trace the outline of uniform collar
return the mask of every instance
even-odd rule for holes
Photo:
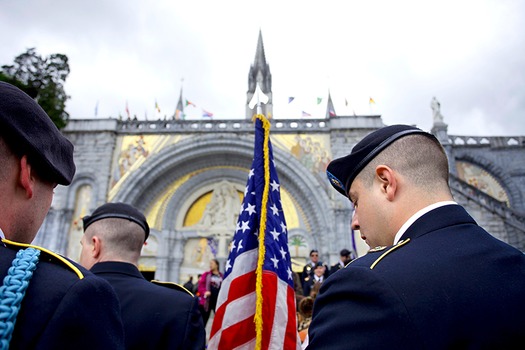
[[[90,271],[96,274],[101,273],[119,273],[128,275],[140,278],[144,278],[136,266],[130,263],[124,262],[108,261],[104,262],[100,262],[95,264],[90,270]]]
[[[457,205],[457,203],[453,201],[442,201],[430,205],[420,210],[413,215],[404,223],[396,234],[394,240],[394,245],[398,243],[401,238],[408,228],[418,219],[425,214],[433,210],[446,205]]]

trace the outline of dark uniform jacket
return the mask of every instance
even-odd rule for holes
[[[124,338],[117,297],[109,284],[105,281],[97,277],[79,265],[51,252],[41,251],[38,263],[29,284],[17,317],[9,349],[120,349],[124,349]],[[3,240],[5,244],[0,244],[0,276],[2,282],[18,250],[28,246]]]
[[[206,336],[201,314],[198,310],[197,301],[191,294],[175,284],[157,285],[146,280],[135,265],[122,262],[102,262],[94,265],[90,270],[97,275],[105,279],[113,286],[120,300],[122,317],[125,331],[126,349],[204,349]]]
[[[327,279],[323,284],[314,306],[313,319],[309,329],[309,350],[318,349],[506,349],[524,348],[525,340],[525,257],[523,253],[490,235],[476,224],[463,208],[457,205],[449,205],[435,209],[422,216],[408,228],[397,245],[369,253],[351,263]]]

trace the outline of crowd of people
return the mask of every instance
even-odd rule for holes
[[[486,348],[519,349],[525,342],[525,254],[485,232],[453,198],[448,184],[449,172],[446,152],[434,136],[413,126],[392,124],[372,132],[355,145],[347,156],[333,160],[328,166],[327,175],[336,191],[350,200],[353,207],[352,228],[359,231],[371,250],[356,260],[347,249],[340,250],[340,262],[330,267],[322,261],[317,250],[312,250],[302,272],[294,274],[298,316],[297,331],[304,349],[447,349]],[[31,245],[51,205],[54,187],[70,185],[75,173],[72,144],[60,132],[35,100],[13,85],[0,82],[0,275],[2,282],[0,289],[0,343],[2,348],[25,349],[204,349],[206,345],[205,326],[215,308],[223,277],[217,260],[210,261],[210,269],[185,287],[177,284],[145,280],[137,267],[141,249],[149,234],[149,226],[142,212],[125,203],[105,203],[83,218],[82,252],[79,264],[51,251]]]

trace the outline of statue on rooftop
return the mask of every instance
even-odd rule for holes
[[[430,105],[433,112],[433,116],[434,124],[437,123],[443,123],[443,117],[440,111],[440,104],[436,97],[433,97]]]

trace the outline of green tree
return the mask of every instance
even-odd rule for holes
[[[30,48],[25,52],[16,57],[13,65],[3,65],[0,71],[0,80],[8,82],[18,87],[36,100],[39,104],[46,112],[59,129],[65,127],[69,119],[69,115],[65,110],[65,105],[69,96],[65,93],[64,86],[65,81],[70,72],[67,56],[62,54],[52,54],[44,58],[36,53],[34,48]]]
[[[294,236],[293,236],[289,242],[290,245],[295,247],[295,257],[298,257],[299,255],[299,248],[302,247],[306,247],[303,237],[296,235]]]

